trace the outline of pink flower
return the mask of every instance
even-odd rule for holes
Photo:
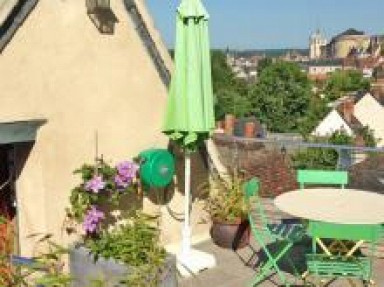
[[[93,193],[97,193],[101,190],[105,188],[106,183],[103,181],[102,176],[95,176],[85,184],[85,189],[88,191],[92,191]]]
[[[85,217],[83,224],[84,231],[85,231],[88,233],[95,233],[98,228],[100,224],[101,220],[105,218],[105,216],[103,212],[98,210],[95,206],[92,206],[90,210],[89,209]]]
[[[131,161],[125,161],[120,163],[116,166],[117,172],[117,174],[114,179],[115,183],[119,189],[124,189],[128,187],[133,181],[136,176],[139,167],[135,162]]]

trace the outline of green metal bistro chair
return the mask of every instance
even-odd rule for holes
[[[291,259],[287,256],[285,256],[295,243],[301,240],[305,234],[305,230],[301,225],[280,223],[274,224],[270,223],[265,212],[259,196],[259,182],[257,178],[253,178],[244,184],[245,199],[251,204],[251,211],[248,216],[252,232],[253,235],[268,259],[260,268],[260,272],[251,280],[249,286],[256,286],[273,274],[277,273],[282,284],[286,286],[291,286],[288,281],[286,275],[281,270],[278,263],[283,257],[287,257],[289,263],[294,271],[296,269]],[[268,247],[269,244],[275,244],[279,246],[277,250],[271,251]]]
[[[343,189],[347,185],[349,181],[348,172],[344,171],[322,170],[297,170],[297,181],[300,185],[300,189],[304,189],[307,185],[335,185],[339,186]],[[349,244],[340,240],[333,240],[329,247],[331,250],[346,249],[346,244]],[[291,222],[300,221],[297,219],[291,219]]]
[[[318,185],[322,184],[329,185],[338,185],[344,188],[348,183],[348,172],[344,171],[338,171],[318,170],[297,170],[297,181],[300,185],[300,189],[304,189],[305,185]]]
[[[377,243],[380,238],[380,225],[365,225],[343,224],[338,224],[315,221],[310,221],[308,227],[308,234],[313,238],[312,249],[312,253],[307,255],[307,274],[311,274],[318,278],[327,278],[331,279],[339,277],[348,279],[351,285],[355,286],[350,279],[355,278],[363,280],[364,284],[368,285],[372,283],[372,275],[373,257]],[[328,248],[324,240],[325,239],[349,240],[355,243],[346,251],[342,253],[336,253]],[[359,249],[365,242],[370,242],[370,257],[357,254]]]

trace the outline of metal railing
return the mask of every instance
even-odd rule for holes
[[[285,169],[295,176],[295,170],[302,168],[303,161],[307,159],[305,156],[298,159],[297,155],[306,153],[312,150],[317,152],[322,157],[322,152],[326,153],[330,156],[330,160],[325,164],[325,168],[316,162],[317,158],[312,158],[313,163],[304,163],[304,168],[345,170],[350,172],[350,187],[354,187],[377,192],[384,192],[384,147],[367,147],[347,145],[340,145],[312,142],[307,142],[303,140],[297,140],[283,139],[274,137],[270,138],[255,138],[233,137],[222,134],[216,134],[214,140],[219,148],[220,153],[225,165],[231,168],[238,167],[248,167],[257,164],[262,165],[267,168],[271,165],[277,165],[273,163],[262,162],[270,160],[268,155],[274,155],[273,158],[282,159],[281,164],[285,165]]]

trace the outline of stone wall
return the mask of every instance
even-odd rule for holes
[[[294,171],[291,167],[291,163],[289,157],[282,152],[279,148],[269,147],[260,142],[251,141],[244,138],[236,138],[220,134],[214,136],[214,141],[218,148],[222,162],[227,166],[229,170],[237,167],[246,172],[247,176],[255,176],[259,178],[261,182],[261,194],[266,197],[273,197],[287,191],[293,190],[298,188],[296,181],[296,176]]]

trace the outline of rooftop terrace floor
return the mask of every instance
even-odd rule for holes
[[[257,260],[257,256],[252,256],[255,252],[249,247],[236,251],[221,248],[215,245],[211,241],[207,241],[196,246],[197,249],[211,253],[217,258],[217,267],[203,271],[196,275],[189,278],[180,278],[179,287],[236,287],[249,286],[250,279],[256,274],[257,270],[255,264]],[[384,257],[380,256],[380,258],[375,259],[374,266],[374,278],[376,286],[380,287],[384,286]],[[295,265],[302,265],[303,261],[303,256],[305,252],[307,243],[295,247],[292,254],[295,261],[299,260]],[[259,285],[261,287],[273,287],[280,286],[276,275],[270,278]],[[324,286],[337,287],[345,287],[352,286],[344,279],[340,279]],[[294,277],[288,273],[287,265],[282,261],[281,267],[285,270],[288,277],[294,280]],[[292,286],[305,286],[302,281],[297,280]],[[256,243],[252,242],[253,249],[258,253],[259,249]],[[364,286],[358,280],[354,286]],[[314,281],[312,277],[309,281]],[[308,285],[311,286],[320,286],[318,285]]]

